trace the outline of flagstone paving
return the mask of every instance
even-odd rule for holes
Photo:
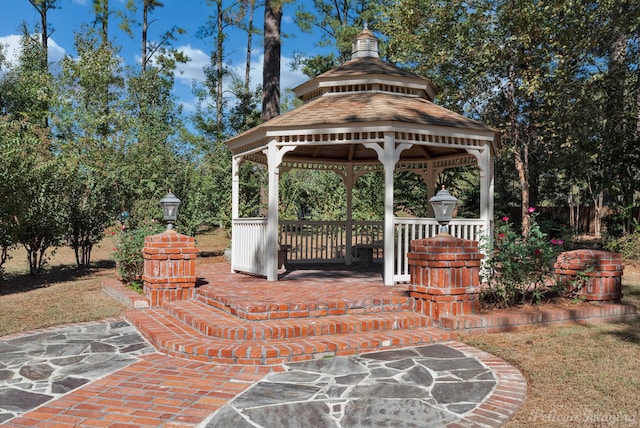
[[[269,366],[249,366],[203,363],[156,353],[126,321],[112,320],[51,329],[0,338],[0,423],[6,426],[71,427],[76,426],[143,427],[152,426],[175,427],[341,427],[345,428],[380,426],[409,427],[502,426],[524,402],[527,384],[519,372],[502,360],[456,341],[341,357],[337,357]]]
[[[138,333],[130,324],[122,320],[115,320],[103,322],[83,324],[44,330],[34,333],[14,335],[0,339],[0,422],[7,420],[39,406],[44,403],[60,397],[73,390],[138,361],[140,356],[155,351]]]

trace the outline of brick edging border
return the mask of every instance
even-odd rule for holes
[[[114,278],[103,279],[102,286],[103,292],[109,296],[122,303],[130,309],[141,309],[150,307],[149,299],[146,296],[128,288],[120,281]]]
[[[442,342],[441,343],[476,359],[493,371],[497,381],[497,385],[487,400],[465,415],[458,421],[449,424],[446,428],[464,428],[481,426],[500,427],[508,422],[524,403],[527,391],[527,382],[523,375],[514,367],[502,359],[479,349],[458,341]]]

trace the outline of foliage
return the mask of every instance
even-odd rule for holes
[[[103,238],[104,229],[111,224],[120,209],[123,181],[122,166],[118,165],[119,153],[127,127],[123,119],[122,107],[119,101],[124,83],[120,74],[123,70],[115,48],[110,43],[100,43],[94,31],[88,30],[84,33],[76,35],[75,42],[78,57],[73,59],[68,57],[62,61],[62,72],[58,79],[58,90],[62,95],[54,109],[54,125],[57,132],[56,143],[59,157],[63,165],[64,197],[63,205],[67,219],[65,240],[75,250],[77,267],[85,267],[90,264],[92,248]]]
[[[451,109],[478,119],[501,131],[502,148],[497,159],[496,204],[504,209],[518,205],[525,221],[527,207],[549,203],[597,205],[596,224],[599,220],[605,193],[611,193],[610,203],[627,207],[634,203],[633,196],[638,190],[638,173],[640,169],[638,96],[640,88],[637,84],[639,10],[632,1],[536,2],[516,0],[487,0],[473,1],[395,0],[382,2],[379,27],[388,37],[386,53],[393,62],[398,62],[431,79],[436,87],[438,102]]]
[[[633,222],[634,229],[632,233],[628,234],[619,234],[609,233],[605,235],[604,246],[606,250],[617,253],[621,253],[624,259],[635,262],[640,261],[640,224],[636,219]]]
[[[538,215],[533,208],[529,208],[530,226],[527,233],[524,237],[521,232],[507,216],[503,217],[496,227],[496,233],[493,245],[487,242],[483,243],[485,252],[488,256],[484,262],[483,279],[487,286],[482,292],[482,301],[490,306],[505,307],[529,303],[537,303],[550,292],[549,281],[553,275],[553,265],[563,248],[564,240],[554,238],[550,239],[546,233],[542,232],[536,219]]]
[[[334,1],[320,0],[313,0],[311,11],[304,5],[298,6],[295,15],[295,20],[300,29],[307,34],[316,29],[320,29],[320,39],[316,44],[321,47],[334,46],[338,54],[330,53],[323,55],[310,56],[306,53],[296,53],[295,58],[295,67],[300,67],[307,76],[314,77],[350,59],[351,55],[352,42],[363,28],[365,23],[370,24],[375,23],[377,15],[375,9],[376,3],[368,0],[363,1],[343,0]]]
[[[145,237],[160,233],[164,230],[163,226],[158,222],[154,220],[143,220],[135,227],[130,227],[128,220],[123,222],[119,222],[108,230],[107,234],[115,238],[115,245],[113,256],[116,263],[118,275],[124,283],[129,284],[140,281],[144,272],[144,261],[142,251],[145,241]]]

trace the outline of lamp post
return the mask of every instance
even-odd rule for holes
[[[433,208],[436,221],[438,222],[440,226],[439,235],[448,235],[448,225],[452,218],[454,209],[458,199],[451,195],[444,187],[433,197],[429,201]]]
[[[167,230],[172,230],[177,218],[177,214],[178,208],[181,203],[180,199],[178,199],[169,189],[169,193],[160,200],[160,204],[162,208],[163,212],[163,219],[167,225]]]

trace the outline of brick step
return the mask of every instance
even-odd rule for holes
[[[214,338],[203,334],[196,329],[182,322],[162,308],[129,311],[126,316],[129,320],[159,351],[173,356],[214,363],[249,365],[273,365],[289,362],[316,359],[332,356],[340,356],[427,344],[452,339],[451,333],[432,327],[428,327],[409,330],[397,330],[359,333],[334,334],[326,336],[304,337],[285,339],[236,341],[232,339]]]
[[[336,315],[369,314],[388,312],[404,312],[410,310],[410,301],[406,287],[382,287],[378,285],[366,285],[358,287],[341,284],[333,286],[333,290],[326,291],[331,287],[326,284],[298,284],[294,287],[289,286],[284,280],[282,285],[269,285],[268,294],[259,288],[247,289],[207,285],[199,287],[196,292],[196,299],[208,305],[237,317],[252,321],[261,320],[293,318],[312,318]],[[273,289],[280,286],[279,290]]]
[[[290,318],[259,321],[250,321],[243,318],[239,318],[195,300],[172,302],[164,305],[164,309],[184,323],[194,328],[204,335],[213,337],[240,341],[249,340],[277,340],[331,335],[338,334],[396,330],[407,330],[425,327],[430,325],[428,317],[410,311],[400,312],[384,312],[371,314],[335,315],[312,318]]]

